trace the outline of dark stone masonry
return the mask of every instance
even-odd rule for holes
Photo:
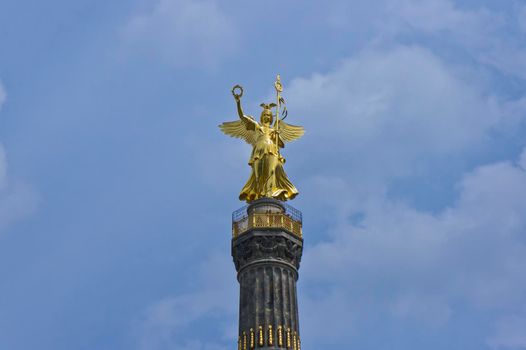
[[[237,272],[240,286],[239,329],[238,350],[244,350],[257,348],[266,349],[301,349],[296,285],[303,246],[301,227],[301,212],[277,200],[264,198],[254,202],[233,214],[233,224],[232,254]]]

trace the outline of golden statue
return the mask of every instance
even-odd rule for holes
[[[254,147],[248,164],[252,169],[250,177],[239,195],[239,199],[249,202],[264,197],[273,198],[284,201],[292,199],[299,193],[288,178],[283,168],[285,160],[280,153],[280,148],[283,148],[285,143],[298,139],[305,133],[303,127],[289,124],[283,121],[287,115],[284,99],[280,96],[283,89],[278,75],[274,85],[276,90],[277,98],[277,103],[261,104],[262,110],[259,123],[252,117],[244,114],[241,105],[241,98],[243,94],[242,86],[237,85],[231,90],[236,101],[238,113],[240,120],[231,122],[224,122],[219,126],[224,133],[230,136],[243,139]],[[276,118],[273,125],[274,114],[271,110],[276,107]],[[282,120],[279,119],[281,113]]]

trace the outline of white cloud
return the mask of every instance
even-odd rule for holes
[[[384,321],[413,320],[422,326],[439,327],[447,323],[457,310],[459,304],[484,312],[490,310],[497,315],[506,315],[525,303],[526,283],[523,277],[526,273],[526,242],[523,237],[526,229],[526,171],[520,166],[507,161],[480,167],[465,175],[459,186],[460,195],[454,205],[435,215],[420,212],[402,203],[396,203],[384,198],[362,206],[363,220],[354,225],[349,218],[355,213],[350,210],[346,216],[340,215],[338,222],[330,228],[332,232],[330,240],[307,248],[303,260],[302,282],[307,284],[308,294],[304,295],[308,305],[306,318],[333,319],[333,323],[346,322],[345,315],[352,314],[360,323],[353,322],[354,327],[364,327],[365,320],[376,317]],[[352,301],[338,305],[344,309],[338,313],[328,312],[313,290],[324,284],[331,294],[344,295],[339,299]],[[497,334],[490,342],[502,346],[523,346],[522,338],[516,336],[505,345],[506,331],[520,328],[515,322],[497,326]],[[306,323],[302,333],[307,335],[315,330],[311,321]],[[348,331],[341,330],[335,337],[346,338]],[[341,197],[347,197],[348,193],[340,192]],[[316,344],[316,339],[308,339],[312,344]],[[524,152],[519,163],[524,161]]]
[[[8,165],[6,153],[2,144],[0,142],[0,234],[13,222],[24,217],[34,211],[37,201],[35,193],[27,186],[21,183],[9,181],[8,176]],[[5,100],[6,96],[5,90],[0,81],[0,111]]]
[[[331,14],[326,19],[329,25],[348,30],[356,36],[360,33],[370,33],[368,43],[381,47],[403,42],[424,42],[447,58],[469,56],[473,63],[481,63],[504,73],[526,79],[526,49],[524,45],[525,11],[523,6],[510,2],[506,3],[502,2],[502,6],[488,8],[485,1],[466,5],[457,0],[377,0],[374,6],[370,6],[370,2],[358,1],[345,3],[339,2],[329,5],[335,15]]]
[[[495,334],[488,340],[488,344],[494,349],[504,349],[508,348],[513,349],[526,349],[526,317],[516,316],[511,316],[500,319],[497,323]]]
[[[200,270],[196,275],[197,288],[191,292],[165,298],[152,304],[146,311],[138,326],[137,350],[147,350],[181,349],[188,350],[223,350],[219,343],[224,340],[234,345],[237,332],[235,325],[235,316],[237,312],[235,297],[235,291],[236,284],[233,264],[228,257],[213,255],[200,264]],[[192,334],[191,327],[198,321],[214,319],[215,329],[223,329],[223,338],[213,339],[212,335],[202,336]],[[220,314],[220,321],[216,318]],[[224,278],[228,275],[232,278]]]
[[[498,16],[483,9],[475,11],[461,10],[450,0],[429,0],[425,1],[405,0],[394,0],[391,9],[398,12],[402,20],[415,29],[431,33],[450,31],[468,37],[472,40],[481,38],[485,31],[494,27]]]
[[[524,170],[526,171],[526,151],[523,151],[520,156],[519,159],[518,165]]]
[[[0,233],[3,233],[10,224],[31,214],[36,208],[38,200],[36,195],[32,189],[26,185],[19,183],[11,184],[0,191]]]
[[[344,61],[339,67],[325,74],[315,74],[309,78],[293,80],[287,88],[286,95],[290,106],[289,117],[291,123],[296,122],[295,116],[300,116],[310,136],[304,138],[303,144],[316,140],[316,145],[306,145],[320,158],[329,156],[326,162],[322,161],[324,166],[343,168],[353,176],[360,174],[368,177],[381,176],[385,179],[397,175],[406,175],[414,171],[414,161],[448,155],[461,155],[479,146],[485,140],[487,132],[499,122],[499,114],[492,98],[488,97],[479,87],[468,83],[460,78],[432,53],[422,48],[401,46],[390,50],[368,50]],[[348,163],[353,166],[341,166]]]
[[[323,344],[327,345],[327,343],[336,344],[342,344],[339,341],[343,334],[345,338],[352,337],[356,330],[356,326],[361,320],[357,319],[362,311],[360,305],[349,299],[349,294],[343,288],[339,289],[325,289],[313,296],[305,297],[305,295],[301,295],[301,290],[304,289],[301,276],[304,272],[301,272],[299,286],[300,293],[299,297],[300,327],[302,335],[302,344],[306,346],[309,343],[315,344],[309,337],[321,339]]]
[[[447,208],[433,214],[421,211],[404,202],[391,199],[386,194],[393,179],[451,168],[451,161],[471,159],[471,155],[483,152],[495,141],[495,133],[515,133],[526,115],[525,99],[509,100],[495,96],[496,89],[470,67],[450,64],[430,50],[417,46],[375,45],[344,61],[336,68],[326,73],[293,80],[286,88],[289,106],[289,122],[305,123],[308,132],[303,142],[304,162],[310,166],[310,176],[298,187],[317,201],[305,203],[308,211],[319,213],[317,220],[329,225],[325,241],[306,248],[301,275],[303,308],[302,313],[304,342],[314,348],[323,346],[319,339],[309,336],[323,329],[337,345],[352,339],[353,335],[374,333],[380,321],[385,325],[403,323],[431,329],[449,326],[451,319],[468,310],[505,317],[514,313],[517,305],[525,304],[526,242],[523,237],[526,230],[526,148],[516,162],[501,162],[479,167],[464,175],[457,186],[458,199]],[[480,62],[493,64],[504,72],[510,72],[501,62],[488,62],[490,56],[502,50],[502,61],[521,48],[515,41],[502,40],[500,16],[483,10],[473,12],[458,9],[451,1],[433,1],[428,2],[398,1],[408,6],[392,9],[411,26],[411,30],[439,37],[453,35],[459,44],[465,41]],[[501,346],[521,346],[519,340],[505,344],[504,329],[518,328],[498,326],[491,344]],[[339,307],[332,309],[320,295],[326,296]],[[519,64],[513,74],[522,75]],[[398,21],[397,34],[404,30]]]
[[[411,293],[408,293],[397,296],[395,300],[391,303],[389,312],[396,318],[402,320],[410,319],[412,318],[418,322],[424,320],[433,326],[440,326],[446,323],[452,315],[452,308],[447,304],[447,300],[441,296],[435,296],[431,294],[425,295],[420,294],[416,295],[412,295]]]
[[[6,93],[1,81],[0,82],[0,110],[1,110],[6,98]]]
[[[0,143],[0,191],[1,191],[6,188],[7,184],[7,161],[5,151],[2,145]]]
[[[436,36],[442,39],[447,38],[449,44],[454,43],[459,44],[470,52],[473,58],[485,64],[491,65],[505,73],[517,76],[526,79],[526,50],[523,45],[524,39],[517,31],[510,23],[517,21],[519,28],[523,27],[524,10],[513,11],[512,15],[513,21],[509,21],[507,14],[491,11],[482,5],[475,10],[461,9],[452,0],[430,0],[426,1],[406,0],[394,0],[390,7],[395,22],[401,21],[393,25],[396,34],[405,32],[406,25],[414,32]]]
[[[152,55],[164,62],[179,67],[185,67],[199,65],[215,66],[219,62],[234,51],[236,47],[237,36],[233,25],[228,17],[213,0],[159,0],[150,13],[137,15],[130,20],[122,30],[125,42],[129,46],[148,56]]]

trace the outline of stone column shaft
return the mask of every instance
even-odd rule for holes
[[[285,213],[282,205],[270,199],[265,199],[253,204],[248,208],[250,220],[255,219],[250,217],[251,209],[252,214],[263,207],[270,218],[265,219],[265,214],[261,214],[257,219],[263,218],[263,223],[256,227],[250,227],[232,240],[232,254],[238,275],[240,288],[239,325],[239,337],[238,350],[247,350],[256,348],[267,349],[287,349],[300,350],[298,308],[296,288],[296,284],[298,277],[298,270],[302,254],[303,240],[300,236],[278,225],[272,226],[272,222],[279,222],[279,213]],[[269,213],[269,205],[275,205],[273,212]],[[264,222],[268,222],[267,228]]]

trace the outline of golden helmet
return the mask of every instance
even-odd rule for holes
[[[263,109],[262,113],[261,111],[260,121],[263,123],[264,123],[264,119],[267,119],[270,125],[273,121],[273,114],[271,108],[276,107],[276,104],[274,103],[269,104],[263,103],[260,104],[260,105]]]

